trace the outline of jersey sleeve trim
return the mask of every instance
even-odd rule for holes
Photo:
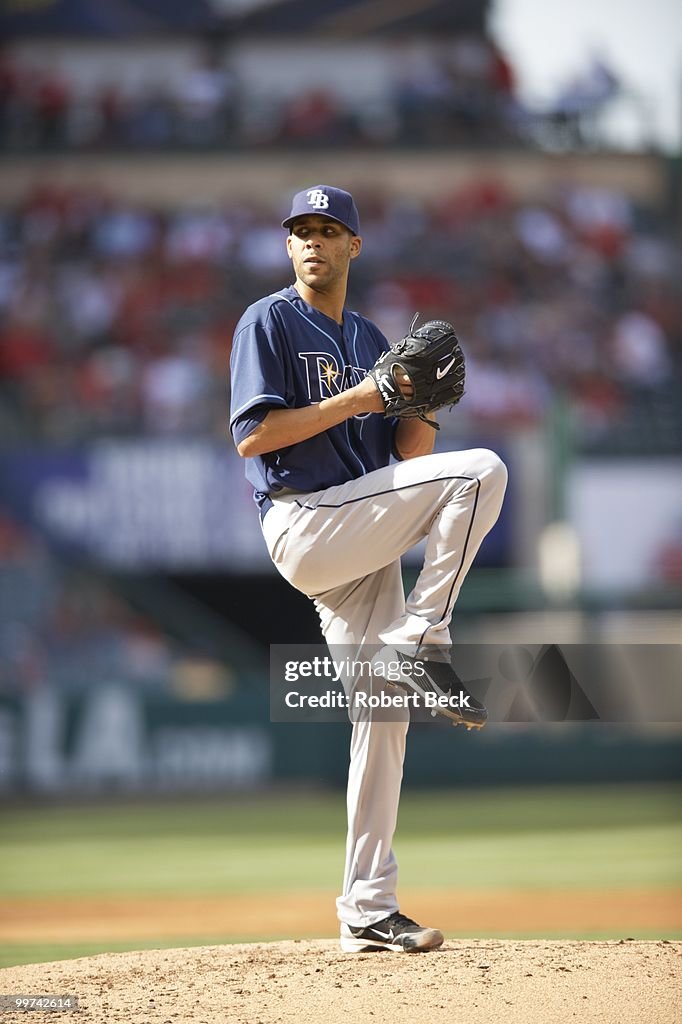
[[[231,428],[236,420],[245,413],[257,405],[270,404],[287,408],[287,404],[281,395],[261,394],[252,397],[238,409],[231,412],[230,419]]]

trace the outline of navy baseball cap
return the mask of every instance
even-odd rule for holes
[[[339,222],[346,227],[355,235],[359,235],[360,225],[358,212],[351,194],[341,189],[324,185],[318,185],[299,192],[294,196],[290,215],[282,223],[282,227],[290,229],[294,221],[299,217],[310,214],[321,214]]]

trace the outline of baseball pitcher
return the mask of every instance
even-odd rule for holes
[[[359,217],[352,195],[339,188],[319,184],[296,194],[284,226],[295,282],[249,306],[236,327],[231,358],[231,431],[254,492],[267,548],[280,574],[314,601],[327,645],[361,657],[364,649],[375,651],[373,687],[389,685],[381,676],[381,665],[400,663],[403,689],[446,696],[463,689],[450,664],[450,619],[463,581],[481,543],[499,515],[508,476],[499,456],[485,449],[433,454],[437,409],[457,404],[464,391],[464,358],[452,325],[443,321],[413,322],[405,337],[391,346],[374,324],[345,305],[350,264],[362,253]],[[397,818],[409,709],[386,721],[363,715],[352,722],[347,798],[348,826],[343,890],[337,901],[341,947],[346,953],[385,949],[412,952],[437,948],[444,940],[439,929],[421,926],[398,911],[397,863],[391,846]],[[471,729],[485,726],[487,709],[468,693],[457,708],[443,700],[441,713]],[[424,563],[412,592],[405,598],[400,567],[400,555],[425,538]],[[347,693],[368,681],[344,679]]]

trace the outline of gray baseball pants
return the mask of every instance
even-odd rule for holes
[[[499,516],[507,481],[507,470],[497,455],[486,448],[421,456],[377,470],[350,482],[309,493],[289,493],[275,498],[262,523],[267,548],[277,569],[296,588],[314,600],[326,641],[334,657],[338,648],[360,660],[366,647],[375,653],[384,643],[411,653],[421,646],[450,645],[451,614],[463,581],[481,543]],[[337,900],[338,919],[352,926],[369,926],[397,910],[397,865],[392,846],[398,811],[409,710],[391,712],[391,722],[368,719],[353,721],[347,794],[348,827],[343,892]],[[411,593],[405,599],[399,557],[425,537],[424,564]],[[346,692],[367,682],[345,679]]]

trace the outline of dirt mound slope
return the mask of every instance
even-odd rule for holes
[[[80,1012],[51,1014],[50,1021],[83,1024],[210,1024],[289,1024],[303,1020],[311,1024],[393,1024],[397,1020],[416,1019],[434,1024],[465,1020],[470,1024],[555,1024],[579,1020],[581,1024],[634,1021],[644,1024],[672,1024],[678,1022],[682,991],[682,942],[654,941],[575,942],[540,940],[449,940],[439,952],[413,955],[391,953],[343,955],[333,940],[242,944],[108,954],[74,960],[6,968],[0,972],[0,993],[70,995],[79,997]],[[2,1024],[23,1024],[42,1015],[11,1011],[2,1014]]]

